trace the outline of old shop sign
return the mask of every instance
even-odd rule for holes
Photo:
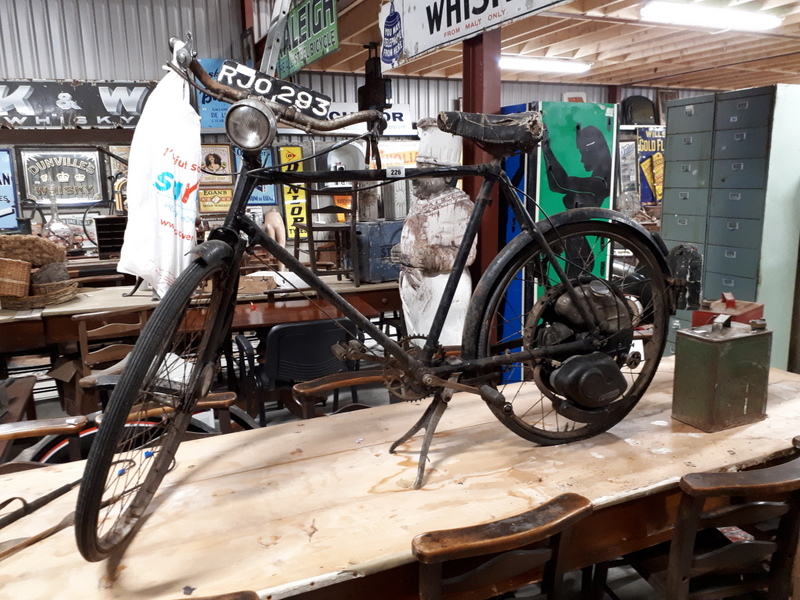
[[[86,128],[132,128],[136,126],[149,93],[155,86],[155,82],[103,82],[0,80],[0,127],[27,129]]]
[[[383,5],[380,11],[379,25],[383,40],[382,65],[384,70],[388,70],[429,51],[476,35],[511,21],[540,11],[548,7],[563,3],[564,0],[394,0]]]
[[[304,0],[291,9],[286,18],[282,49],[279,55],[276,67],[279,78],[285,78],[326,55],[337,50],[339,46],[336,5],[335,0]]]

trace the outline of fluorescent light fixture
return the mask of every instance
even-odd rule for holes
[[[580,73],[588,71],[592,65],[585,63],[568,59],[540,58],[503,54],[499,60],[499,65],[501,69],[509,70],[542,72],[557,73]]]
[[[702,3],[683,3],[654,0],[642,6],[640,14],[642,20],[678,25],[705,27],[723,30],[760,31],[775,28],[781,24],[781,19],[769,14],[742,10],[709,6]]]

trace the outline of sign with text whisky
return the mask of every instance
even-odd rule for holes
[[[0,80],[0,127],[33,129],[88,128],[134,128],[137,124],[149,93],[153,90],[157,82],[82,81],[56,81]]]
[[[92,204],[103,199],[103,191],[101,187],[101,174],[99,170],[99,158],[97,150],[49,147],[47,148],[20,149],[20,160],[24,173],[26,197],[34,200],[40,204],[47,204],[51,198],[55,198],[59,206],[70,206]]]
[[[565,0],[392,0],[381,5],[379,21],[380,33],[382,37],[381,62],[384,71],[394,68],[431,50],[469,38],[517,19],[565,2]]]

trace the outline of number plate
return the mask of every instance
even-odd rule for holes
[[[226,60],[220,69],[217,79],[219,83],[260,96],[276,103],[295,108],[305,115],[323,120],[327,117],[331,102],[330,98],[314,91],[287,81],[278,79],[231,60]]]

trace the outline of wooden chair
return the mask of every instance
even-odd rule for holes
[[[83,457],[81,453],[79,435],[87,427],[88,420],[86,416],[70,416],[17,422],[15,423],[0,424],[0,442],[8,442],[51,435],[67,436],[68,442],[68,451],[70,460],[79,460]],[[24,451],[12,461],[0,464],[0,475],[45,465],[31,460],[29,456]]]
[[[789,599],[792,592],[792,568],[797,550],[800,527],[800,457],[772,467],[730,473],[695,473],[684,476],[680,482],[682,495],[671,541],[622,557],[643,577],[668,600],[731,598],[759,590],[767,590],[769,600]],[[594,598],[602,597],[601,588],[605,586],[607,566],[599,565],[594,576]]]
[[[150,307],[137,307],[73,315],[72,321],[78,323],[79,383],[74,390],[76,403],[67,412],[71,414],[87,414],[101,409],[101,397],[96,387],[97,379],[97,371],[105,370],[104,375],[119,374],[124,366],[124,360],[132,349],[148,317]]]
[[[299,258],[300,248],[303,243],[307,245],[311,269],[318,274],[337,275],[338,280],[345,276],[351,276],[355,285],[360,286],[356,225],[357,219],[356,192],[348,190],[313,192],[308,190],[306,204],[306,219],[304,223],[294,223],[294,257]],[[351,201],[314,208],[312,199],[315,194],[336,194],[336,196],[350,196]],[[322,269],[322,252],[328,253],[332,258],[331,268]]]
[[[412,542],[413,554],[420,563],[419,580],[419,596],[421,600],[484,599],[517,589],[536,581],[541,577],[543,598],[556,599],[562,592],[563,573],[560,560],[567,536],[572,525],[592,512],[592,504],[586,497],[567,492],[523,514],[484,524],[456,529],[429,532],[416,536]]]

